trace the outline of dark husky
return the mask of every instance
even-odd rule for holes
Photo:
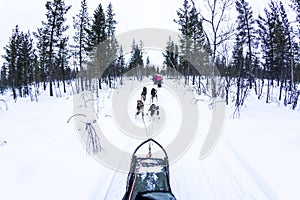
[[[155,101],[154,100],[155,97],[157,102],[158,101],[157,90],[154,88],[152,88],[151,91],[151,102]]]
[[[143,87],[143,90],[141,94],[141,101],[142,99],[145,103],[147,92],[147,88],[145,87]]]
[[[135,119],[137,116],[137,115],[142,114],[142,117],[144,117],[144,104],[142,100],[137,100],[137,108],[136,106],[137,111],[135,115]]]

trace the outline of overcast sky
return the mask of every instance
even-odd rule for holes
[[[117,34],[136,29],[145,28],[160,28],[177,31],[178,27],[173,21],[174,18],[177,18],[176,13],[177,9],[182,6],[183,0],[110,0],[87,0],[89,11],[89,15],[92,16],[93,12],[97,6],[101,3],[105,11],[108,5],[111,1],[116,15],[115,18],[118,23],[117,26]],[[45,19],[45,15],[46,11],[45,6],[46,0],[0,0],[0,29],[1,27],[0,36],[0,55],[4,55],[3,47],[7,45],[13,30],[17,24],[22,32],[26,32],[30,29],[30,32],[36,31],[37,27],[41,27],[41,21]],[[72,5],[72,7],[68,13],[68,23],[72,23],[72,17],[78,13],[80,8],[80,0],[65,0],[66,5]],[[262,10],[268,0],[249,0],[251,6],[256,13],[260,10]],[[201,0],[194,0],[199,8]],[[2,66],[2,62],[0,58],[0,63]]]

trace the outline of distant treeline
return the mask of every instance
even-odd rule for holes
[[[290,0],[288,8],[295,12],[287,14],[285,5],[280,1],[271,0],[261,16],[254,17],[252,9],[248,2],[244,0],[204,0],[200,6],[192,0],[183,0],[182,6],[176,10],[177,18],[170,22],[178,24],[179,36],[179,42],[175,43],[171,36],[166,43],[166,47],[162,53],[165,59],[161,73],[171,76],[175,70],[184,78],[186,84],[193,84],[203,89],[203,78],[209,80],[213,98],[221,95],[228,104],[230,92],[234,92],[234,100],[237,107],[243,105],[249,91],[253,89],[260,99],[262,96],[262,87],[267,87],[266,102],[271,102],[271,87],[280,87],[279,101],[283,100],[286,105],[291,104],[294,109],[297,104],[299,93],[297,86],[300,80],[300,23],[300,0]],[[157,68],[152,65],[149,56],[144,60],[145,52],[142,41],[136,42],[133,37],[131,56],[126,63],[122,46],[117,42],[115,30],[117,24],[111,2],[105,11],[101,4],[95,9],[92,17],[87,13],[88,8],[86,0],[81,0],[81,8],[78,13],[73,19],[74,34],[70,38],[66,33],[69,27],[66,23],[66,15],[71,6],[65,5],[65,0],[53,0],[45,3],[47,18],[36,31],[24,33],[16,26],[5,48],[4,62],[1,68],[0,89],[2,93],[8,89],[12,90],[14,98],[28,95],[32,85],[37,87],[49,85],[50,96],[53,96],[53,84],[62,82],[65,92],[65,85],[72,81],[77,81],[77,91],[89,90],[96,79],[97,87],[101,90],[103,82],[113,87],[113,82],[122,81],[122,76],[134,76],[139,79],[159,72]],[[235,6],[237,19],[228,18],[230,13]],[[205,13],[197,8],[205,6]],[[37,42],[33,43],[33,36]]]

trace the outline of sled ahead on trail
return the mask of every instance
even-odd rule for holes
[[[153,76],[153,80],[154,84],[158,86],[160,88],[162,84],[162,79],[163,79],[161,75],[156,74],[156,75]]]
[[[122,200],[176,200],[175,196],[172,193],[170,185],[169,172],[169,165],[168,158],[167,154],[165,150],[159,143],[152,139],[148,139],[139,145],[135,150],[132,156],[131,165],[127,180],[126,192]]]

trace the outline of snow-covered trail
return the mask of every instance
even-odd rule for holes
[[[193,160],[187,161],[190,159],[180,161],[172,166],[173,184],[174,184],[173,189],[175,194],[177,194],[178,199],[230,199],[234,200],[245,199],[276,199],[268,187],[259,177],[255,175],[250,166],[243,162],[238,158],[233,150],[229,148],[227,144],[222,141],[221,140],[214,152],[204,160],[198,160],[195,156]]]
[[[199,154],[204,138],[210,123],[211,112],[204,103],[199,105],[200,116],[199,127],[199,132],[192,145],[185,155],[175,162],[171,164],[171,180],[173,192],[178,199],[253,199],[278,199],[275,192],[271,189],[261,176],[257,174],[254,168],[239,153],[226,138],[223,137],[212,154],[203,160],[199,160]],[[155,102],[166,111],[166,121],[172,123],[167,123],[159,134],[155,134],[154,138],[164,146],[168,145],[176,135],[180,122],[180,112],[176,113],[176,110],[180,110],[180,106],[176,100],[171,96],[172,94],[164,87],[158,89],[159,102]],[[111,186],[105,195],[106,199],[121,199],[124,193],[115,193],[120,190],[119,185],[123,185],[123,192],[127,175],[122,173],[116,173],[110,183]],[[135,101],[140,98],[139,96],[143,86],[147,86],[148,92],[154,86],[150,84],[140,86],[139,90],[134,91],[128,104],[129,106],[128,112],[131,117],[132,122],[144,126],[140,119],[134,119],[135,109]],[[130,141],[130,148],[124,150],[132,152],[138,143]],[[147,103],[146,107],[151,104]]]
[[[283,199],[298,200],[300,196],[300,174],[298,170],[300,166],[300,137],[298,125],[300,115],[296,112],[292,113],[284,108],[273,106],[269,106],[253,100],[249,105],[253,109],[244,111],[243,118],[239,120],[234,120],[227,118],[222,137],[210,155],[203,160],[199,160],[200,151],[210,123],[211,113],[205,101],[198,101],[199,119],[198,133],[189,149],[179,159],[170,161],[170,175],[172,191],[178,200],[203,199],[231,200],[248,199]],[[32,102],[28,99],[20,99],[16,104],[8,97],[1,97],[6,99],[10,109],[0,114],[0,140],[8,142],[0,148],[0,200],[17,200],[21,199],[36,200],[60,199],[87,200],[120,200],[125,193],[127,173],[117,171],[101,164],[87,154],[79,139],[74,122],[67,123],[68,118],[73,114],[73,97],[53,98],[40,98],[40,103]],[[112,97],[112,91],[103,89],[99,103],[99,125],[109,141],[131,155],[136,146],[144,140],[131,138],[120,131],[113,118],[112,105],[110,101]],[[165,147],[172,142],[176,136],[181,120],[179,103],[167,88],[163,87],[158,89],[158,103],[165,111],[165,121],[159,133],[153,137]],[[128,112],[132,122],[144,129],[144,125],[140,119],[134,119],[135,107],[141,91],[135,90],[128,101]],[[287,123],[290,128],[288,132],[281,132]],[[153,86],[149,82],[148,89],[149,94]],[[256,127],[251,126],[255,121]]]
[[[230,144],[223,139],[219,142],[213,153],[203,160],[199,160],[199,154],[205,135],[201,132],[205,132],[209,127],[211,112],[208,108],[203,105],[199,105],[199,109],[201,114],[199,122],[199,132],[188,151],[178,160],[174,162],[171,161],[171,185],[173,192],[177,198],[181,200],[198,199],[228,199],[232,200],[247,199],[276,199],[273,193],[263,181],[251,168],[245,161],[240,158],[237,151],[232,148]],[[157,88],[158,92],[159,102],[154,102],[164,109],[166,113],[165,119],[167,122],[159,134],[154,134],[154,139],[160,142],[163,146],[167,146],[174,138],[178,131],[181,118],[180,106],[167,87]],[[116,200],[121,199],[124,193],[119,193],[115,191],[120,191],[120,185],[124,185],[121,191],[124,191],[127,174],[116,172],[110,181],[108,189],[103,199],[107,199]],[[143,86],[147,87],[149,92],[154,85],[141,85],[139,89],[132,94],[128,104],[129,106],[128,112],[132,119],[132,123],[136,123],[142,127],[144,126],[140,118],[134,120],[135,108],[135,101],[140,98],[139,96]],[[130,150],[125,149],[132,152],[138,144],[130,141]],[[150,103],[147,103],[145,111],[149,107]],[[117,141],[117,137],[113,140]],[[146,101],[149,102],[149,97]]]

